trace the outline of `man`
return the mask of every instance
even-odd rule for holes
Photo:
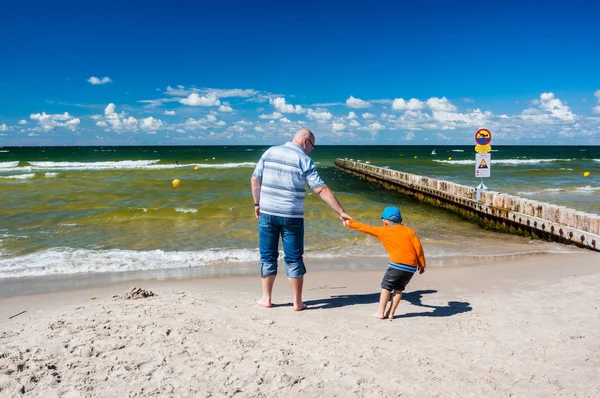
[[[256,167],[251,179],[252,194],[254,201],[255,215],[259,220],[260,273],[262,281],[263,296],[257,303],[266,308],[271,307],[272,291],[277,271],[279,237],[282,236],[286,273],[292,287],[294,311],[302,311],[305,307],[302,298],[303,277],[306,272],[303,260],[304,244],[304,205],[306,184],[340,216],[341,221],[353,219],[345,212],[333,193],[320,177],[313,162],[308,155],[315,147],[315,136],[310,130],[303,128],[296,133],[292,141],[280,146],[271,147],[263,154]]]

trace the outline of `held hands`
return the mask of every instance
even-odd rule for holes
[[[344,227],[348,227],[348,224],[349,220],[353,220],[353,218],[343,211],[340,214],[339,212],[340,220],[341,220]]]
[[[425,267],[421,266],[418,266],[418,270],[419,274],[423,274],[425,271]]]

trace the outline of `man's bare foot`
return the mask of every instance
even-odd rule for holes
[[[258,305],[263,307],[266,308],[270,308],[272,305],[271,300],[267,298],[264,297],[257,301],[257,303]]]
[[[299,305],[294,304],[294,311],[301,311],[307,308],[307,306],[303,303],[302,303]]]
[[[379,319],[385,319],[384,314],[381,312],[376,312],[378,313],[374,313],[372,316]]]

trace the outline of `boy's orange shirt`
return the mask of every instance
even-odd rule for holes
[[[388,226],[379,226],[377,227],[368,225],[352,220],[347,223],[349,227],[376,237],[382,242],[390,257],[391,262],[409,265],[426,267],[426,263],[423,249],[420,240],[414,231],[410,228],[401,224],[396,224]]]

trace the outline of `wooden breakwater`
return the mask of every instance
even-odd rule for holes
[[[476,200],[476,189],[472,187],[368,164],[349,160],[336,159],[335,166],[339,169],[362,178],[415,197],[427,203],[451,210],[470,220],[474,221],[486,228],[497,231],[519,234],[531,237],[575,245],[600,252],[600,215],[587,213],[565,207],[492,191],[482,191],[480,201]]]

